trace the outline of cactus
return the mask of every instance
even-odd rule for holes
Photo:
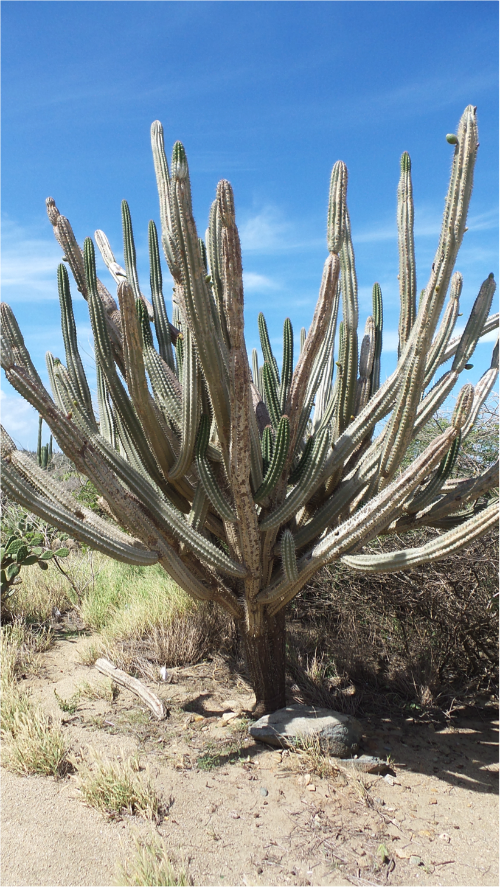
[[[66,558],[69,554],[69,549],[65,547],[60,547],[55,550],[47,547],[45,534],[34,531],[23,517],[17,527],[16,532],[3,541],[0,550],[0,584],[2,619],[6,611],[5,606],[7,601],[15,592],[15,587],[22,582],[21,569],[36,564],[41,570],[46,570],[52,558],[57,565],[59,558]]]
[[[254,350],[250,363],[243,335],[243,292],[241,252],[231,185],[221,180],[209,214],[205,245],[199,239],[193,216],[189,172],[184,146],[175,143],[170,168],[165,155],[162,125],[155,121],[150,136],[160,203],[161,237],[152,221],[149,226],[151,305],[140,290],[130,209],[123,201],[124,267],[118,265],[104,232],[96,232],[96,243],[117,286],[117,301],[96,276],[94,246],[88,237],[82,251],[67,220],[49,197],[46,210],[79,290],[88,302],[97,360],[97,408],[93,407],[78,350],[68,275],[61,264],[58,271],[66,366],[49,354],[47,360],[52,396],[46,391],[32,363],[11,309],[2,305],[5,376],[46,421],[61,449],[94,484],[118,526],[75,503],[27,454],[19,452],[4,432],[2,454],[4,486],[8,495],[64,531],[116,559],[145,566],[158,562],[193,599],[215,601],[234,617],[240,629],[259,713],[285,705],[285,607],[316,572],[334,561],[365,572],[406,569],[451,553],[494,524],[497,505],[473,505],[498,483],[498,468],[473,479],[452,478],[457,454],[498,374],[498,349],[479,384],[462,386],[451,422],[406,469],[400,469],[411,442],[454,389],[480,337],[498,325],[498,315],[488,316],[496,284],[491,275],[484,281],[463,334],[452,339],[463,278],[453,271],[466,226],[477,147],[476,108],[468,106],[450,143],[455,149],[438,250],[417,307],[410,156],[402,155],[398,191],[399,279],[401,301],[398,364],[386,382],[380,379],[383,307],[380,285],[373,286],[373,308],[358,355],[358,300],[353,237],[347,205],[347,168],[339,160],[332,170],[327,224],[328,252],[310,330],[301,329],[299,356],[294,366],[292,323],[284,321],[281,376],[262,313],[258,322],[264,365]],[[362,550],[377,534],[404,533],[422,525],[444,530],[423,547],[375,556]],[[164,303],[159,239],[174,283],[172,323]],[[438,367],[451,358],[451,367],[439,378]]]
[[[38,427],[37,450],[36,452],[38,465],[43,469],[47,469],[52,460],[52,456],[53,436],[50,434],[49,443],[42,446],[42,434],[43,418],[40,414]]]

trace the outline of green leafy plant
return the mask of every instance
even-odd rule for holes
[[[2,363],[8,380],[43,416],[63,452],[95,486],[116,526],[69,496],[3,433],[3,482],[9,496],[75,538],[116,559],[143,567],[157,563],[194,599],[219,603],[237,622],[260,713],[285,705],[285,608],[313,576],[327,564],[340,564],[365,574],[406,570],[451,554],[497,524],[498,504],[480,497],[498,484],[498,469],[489,466],[476,477],[452,477],[458,455],[498,374],[498,344],[490,366],[476,386],[463,385],[450,420],[405,467],[404,459],[413,441],[449,396],[469,362],[479,337],[498,326],[498,315],[488,316],[496,286],[492,273],[483,282],[463,334],[452,338],[464,279],[454,267],[465,232],[478,144],[476,108],[467,106],[452,141],[453,160],[440,238],[426,284],[417,301],[411,163],[407,151],[401,157],[398,199],[400,313],[398,364],[385,383],[379,382],[384,317],[380,284],[373,284],[373,310],[358,348],[358,295],[353,242],[347,203],[347,168],[338,160],[331,174],[327,227],[328,252],[311,327],[300,335],[300,354],[295,362],[292,324],[284,320],[282,371],[274,357],[264,315],[258,319],[264,366],[255,351],[250,362],[244,341],[242,260],[231,184],[221,180],[210,211],[206,241],[199,240],[193,215],[188,164],[184,147],[177,141],[168,167],[160,122],[151,125],[152,149],[160,201],[161,243],[174,284],[172,323],[168,318],[162,290],[159,239],[154,221],[149,226],[151,303],[140,290],[130,208],[122,201],[124,269],[117,261],[105,233],[97,231],[94,239],[117,286],[118,303],[97,277],[94,242],[88,237],[81,251],[68,220],[48,197],[47,213],[79,290],[88,303],[96,356],[98,414],[94,407],[78,349],[68,273],[64,263],[57,269],[66,365],[50,354],[46,355],[52,398],[41,382],[10,307],[2,305],[3,335]],[[423,526],[445,530],[419,547],[364,554],[362,548],[383,532],[399,535]],[[451,367],[439,376],[439,368],[451,359]]]

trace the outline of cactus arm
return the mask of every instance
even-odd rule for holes
[[[373,368],[373,363],[375,355],[376,339],[376,330],[374,318],[370,316],[366,320],[365,333],[360,350],[359,367],[359,376],[357,384],[356,396],[354,414],[357,416],[367,403],[369,398],[371,387],[371,376]]]
[[[183,389],[182,406],[182,422],[181,431],[182,441],[177,460],[169,470],[168,475],[170,481],[178,480],[187,473],[193,460],[199,412],[198,384],[198,370],[192,332],[187,328],[185,340],[185,349],[182,372],[182,385]]]
[[[498,339],[496,345],[493,351],[492,359],[490,368],[485,372],[475,387],[473,404],[469,418],[463,430],[463,441],[472,429],[479,413],[480,408],[486,400],[493,388],[498,377]]]
[[[291,583],[295,583],[298,578],[297,560],[295,546],[294,538],[290,530],[285,529],[281,538],[281,557],[284,575],[286,580]]]
[[[367,573],[390,572],[414,568],[422,564],[428,564],[451,554],[490,530],[498,524],[498,502],[495,502],[461,525],[439,536],[423,546],[413,549],[408,549],[397,552],[377,555],[363,555],[345,556],[341,558],[342,562],[351,569],[360,570]]]
[[[230,362],[231,417],[229,467],[229,474],[238,520],[238,535],[243,561],[249,573],[245,583],[245,592],[248,600],[254,596],[260,588],[261,556],[259,529],[250,481],[251,468],[249,414],[252,407],[250,372],[244,338],[243,287],[240,241],[235,219],[234,199],[231,184],[223,180],[217,186],[218,211],[221,222],[221,274],[223,297],[230,347],[229,357]]]
[[[85,436],[72,421],[59,412],[43,387],[36,384],[26,371],[12,363],[8,348],[2,351],[3,364],[8,380],[44,417],[64,453],[75,463],[77,469],[88,476],[107,501],[112,503],[113,511],[121,515],[123,526],[132,526],[140,539],[140,528],[147,525],[144,535],[147,541],[152,536],[162,548],[161,562],[171,560],[168,570],[174,580],[191,593],[187,576],[194,579],[173,549],[156,530],[138,506],[134,504],[115,476],[122,477],[128,487],[140,500],[160,524],[165,526],[194,552],[196,556],[226,573],[241,577],[246,575],[245,568],[231,560],[219,549],[191,528],[180,512],[171,506],[156,493],[153,486],[147,482],[98,436]],[[208,594],[199,582],[198,594]],[[107,449],[106,460],[102,454]],[[112,462],[113,470],[108,463]]]
[[[24,367],[31,376],[38,384],[42,384],[41,380],[33,364],[28,350],[25,345],[24,339],[13,312],[8,303],[1,303],[0,310],[2,329],[2,335],[5,341],[9,343],[13,358],[13,362],[20,366]]]
[[[191,510],[188,516],[188,520],[192,527],[199,532],[202,532],[205,525],[210,504],[210,500],[206,494],[203,484],[199,482],[196,487],[195,493]]]
[[[142,338],[137,308],[137,304],[141,306],[144,313],[146,309],[141,299],[135,301],[133,292],[128,280],[123,280],[118,287],[118,293],[121,312],[124,341],[124,350],[127,366],[127,381],[132,402],[155,458],[165,477],[167,477],[175,458],[173,451],[164,433],[154,409],[154,403],[149,392],[146,377],[142,347]],[[129,429],[135,441],[135,435],[133,429]]]
[[[459,124],[448,191],[445,201],[445,207],[439,241],[428,284],[422,295],[418,312],[419,319],[427,328],[428,338],[433,335],[446,293],[466,227],[467,214],[473,185],[473,176],[478,144],[478,137],[475,107],[469,105],[463,113]]]
[[[329,428],[323,428],[317,435],[306,461],[301,477],[296,485],[280,506],[263,519],[260,524],[260,530],[266,531],[277,527],[286,522],[304,503],[309,497],[310,491],[321,472],[327,451],[330,445],[331,435]]]
[[[47,198],[46,203],[49,220],[53,226],[56,239],[59,243],[69,264],[76,282],[77,288],[88,302],[88,294],[83,254],[76,240],[69,220],[61,215],[52,198]],[[106,321],[114,355],[121,371],[124,372],[121,337],[121,321],[120,314],[114,299],[100,280],[96,277],[96,285],[99,297],[104,305]]]
[[[344,371],[342,375],[342,392],[340,400],[342,412],[342,432],[353,419],[358,359],[357,332],[358,318],[357,282],[349,216],[346,206],[345,213],[345,234],[340,252],[341,280],[344,331],[346,336],[346,358]]]
[[[85,276],[82,251],[77,242],[70,223],[65,217],[60,214],[53,198],[50,197],[46,199],[46,208],[49,219],[54,229],[54,234],[63,252],[64,259],[68,262],[72,271],[78,290],[87,301],[88,297]]]
[[[263,504],[274,488],[282,472],[288,452],[290,433],[288,416],[283,416],[280,421],[277,431],[273,454],[264,478],[261,484],[254,495],[254,500],[259,503]]]
[[[332,381],[334,366],[335,352],[334,348],[340,296],[340,287],[338,286],[329,326],[325,339],[324,352],[325,350],[325,357],[322,376],[316,392],[314,412],[312,426],[312,434],[320,427],[321,422],[329,422],[331,419],[331,415],[326,419],[325,414],[332,411],[332,402],[333,390]],[[307,403],[305,409],[307,409]]]
[[[454,467],[461,443],[461,433],[459,432],[448,451],[443,457],[434,475],[429,481],[423,490],[415,494],[411,499],[408,504],[404,506],[404,511],[410,514],[415,514],[420,511],[433,501],[439,493],[444,483],[451,474]]]
[[[39,417],[38,433],[37,442],[37,460],[39,466],[41,463],[42,439],[42,432],[43,418],[40,414]]]
[[[401,351],[408,338],[416,316],[416,275],[414,241],[414,212],[411,173],[411,161],[408,152],[402,154],[400,167],[401,171],[397,197],[398,201],[397,214],[399,250],[399,278],[400,300],[399,343],[399,352]]]
[[[158,341],[160,355],[173,372],[175,372],[175,364],[173,355],[171,331],[162,290],[162,276],[156,226],[154,222],[150,220],[148,228],[148,236],[150,267],[150,280],[155,328]]]
[[[444,313],[440,326],[430,349],[426,364],[426,368],[423,386],[427,387],[441,361],[442,356],[446,349],[458,315],[460,294],[461,295],[463,280],[462,275],[456,271],[452,278],[449,301]]]
[[[329,252],[333,254],[338,254],[342,247],[345,235],[346,219],[346,199],[348,175],[346,164],[341,161],[337,161],[334,165],[331,173],[327,224],[327,243]]]
[[[309,378],[314,362],[326,334],[331,318],[336,299],[338,278],[340,266],[339,257],[335,254],[330,254],[325,263],[319,295],[314,314],[312,324],[299,357],[291,382],[287,405],[287,413],[290,419],[291,433],[291,439],[289,453],[289,462],[293,457],[298,440],[299,426],[306,397]]]
[[[275,378],[271,364],[267,360],[263,367],[263,385],[264,389],[266,406],[267,406],[273,427],[277,429],[281,418],[281,414],[277,388],[276,387]]]
[[[261,441],[256,413],[252,402],[249,412],[250,457],[251,463],[250,467],[252,488],[255,492],[259,488],[263,481],[263,469],[261,447]],[[254,392],[252,387],[252,401]]]
[[[126,271],[117,263],[108,239],[104,232],[100,230],[96,230],[94,234],[95,240],[104,262],[115,282],[117,286],[127,277]]]
[[[236,514],[224,497],[221,491],[220,486],[214,475],[207,456],[207,451],[210,429],[210,421],[206,415],[201,415],[200,422],[196,442],[195,454],[198,473],[202,486],[208,498],[217,512],[228,522],[235,522],[237,518]]]
[[[266,320],[262,312],[258,316],[258,326],[262,352],[265,364],[267,362],[271,371],[274,385],[276,390],[278,390],[280,385],[280,381],[277,361],[274,356],[270,342]]]
[[[85,252],[87,283],[89,292],[89,310],[94,339],[96,357],[101,367],[118,417],[132,439],[135,447],[146,470],[153,480],[166,491],[166,483],[159,470],[144,435],[143,430],[122,383],[117,374],[112,355],[111,346],[104,314],[104,309],[94,284],[95,272],[93,245],[90,239],[85,240]],[[129,351],[127,346],[124,351]]]
[[[293,330],[289,318],[285,319],[283,331],[283,360],[280,389],[279,393],[280,409],[282,415],[284,412],[293,372]]]
[[[115,449],[117,445],[116,426],[113,414],[108,398],[108,393],[104,376],[99,364],[96,364],[97,394],[99,414],[99,429],[100,433],[109,444]]]
[[[9,465],[3,462],[2,469],[4,488],[19,504],[51,524],[68,533],[74,538],[112,558],[119,561],[140,566],[148,566],[158,562],[158,555],[156,551],[149,551],[136,548],[131,544],[117,543],[102,527],[97,530],[92,526],[83,524],[82,517],[76,519],[69,510],[58,504],[54,504],[44,497],[36,493],[33,487],[22,481]]]
[[[461,341],[461,336],[457,336],[450,340],[439,361],[439,365],[444,363],[454,356]],[[496,313],[489,316],[485,322],[478,338],[481,338],[499,327],[500,314]]]
[[[460,373],[468,362],[473,353],[482,330],[489,311],[496,288],[496,284],[492,274],[482,283],[480,290],[473,307],[453,360],[452,371]]]
[[[311,553],[311,558],[322,565],[336,559],[348,549],[361,544],[363,539],[373,538],[387,525],[408,496],[437,465],[465,423],[473,402],[473,386],[465,385],[460,392],[451,425],[429,445],[419,457],[397,478],[386,486],[352,517],[345,521],[340,528],[334,530],[315,546]]]
[[[258,354],[255,348],[252,351],[252,381],[255,386],[259,391],[259,367]]]
[[[154,121],[151,127],[151,142],[155,172],[159,197],[161,227],[162,235],[162,245],[169,269],[177,286],[182,286],[182,279],[178,246],[175,238],[172,202],[172,185],[164,147],[163,128],[159,121]]]
[[[375,327],[375,349],[372,372],[370,379],[370,396],[371,398],[380,387],[380,361],[382,349],[383,319],[383,306],[381,289],[379,284],[375,282],[372,292],[373,316]]]
[[[135,245],[131,217],[127,201],[123,200],[121,206],[125,264],[127,280],[132,289],[135,299],[141,299],[141,294],[137,270]]]
[[[68,274],[64,264],[59,264],[58,269],[58,286],[61,316],[62,332],[65,349],[67,368],[71,376],[74,388],[82,407],[87,413],[91,421],[95,423],[95,418],[92,405],[91,395],[78,348],[76,326],[73,311]]]
[[[178,243],[182,269],[183,291],[183,310],[194,338],[199,361],[205,377],[216,421],[219,440],[225,461],[227,460],[230,428],[229,395],[227,373],[222,354],[222,344],[215,328],[212,313],[211,300],[204,267],[200,253],[195,223],[192,214],[189,176],[186,156],[182,145],[178,142],[174,145],[171,182],[172,190],[172,205],[176,238]]]

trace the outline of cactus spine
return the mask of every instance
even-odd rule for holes
[[[340,562],[363,572],[403,569],[447,555],[494,525],[496,504],[481,509],[473,504],[499,481],[495,468],[472,480],[452,477],[457,454],[498,374],[498,346],[479,384],[462,386],[450,425],[403,471],[399,470],[410,443],[456,385],[480,337],[498,325],[498,315],[488,315],[496,285],[491,275],[484,280],[462,336],[453,337],[463,279],[453,270],[465,229],[477,147],[476,110],[468,105],[453,139],[453,163],[438,249],[417,309],[410,156],[402,154],[398,192],[400,312],[398,364],[392,375],[380,384],[383,314],[380,284],[373,285],[372,309],[358,356],[358,296],[353,239],[347,203],[347,168],[338,160],[331,175],[327,223],[327,251],[316,308],[308,332],[300,330],[300,354],[294,364],[292,324],[286,318],[283,333],[283,362],[280,374],[263,314],[257,319],[264,366],[253,351],[250,367],[243,334],[243,275],[233,191],[228,181],[220,181],[210,210],[205,244],[200,241],[193,216],[189,172],[184,146],[175,143],[169,169],[160,122],[152,124],[151,138],[160,209],[161,238],[153,221],[148,225],[151,305],[140,290],[129,204],[122,202],[124,266],[119,265],[102,230],[95,239],[117,288],[117,301],[96,276],[94,245],[88,237],[82,251],[67,220],[49,197],[46,210],[78,288],[88,302],[97,362],[97,419],[79,353],[66,266],[57,269],[66,365],[46,354],[53,400],[42,385],[11,309],[2,304],[2,362],[7,378],[41,415],[36,462],[18,451],[6,433],[1,436],[5,490],[33,512],[112,557],[136,564],[159,563],[194,599],[216,601],[238,620],[260,712],[284,705],[284,607],[325,563]],[[42,470],[52,448],[42,446],[42,419],[78,470],[91,479],[116,519],[117,527],[80,507]],[[402,533],[417,526],[431,526],[445,531],[421,548],[374,556],[359,551],[379,533]],[[164,301],[159,239],[174,283],[172,323]],[[452,357],[452,368],[436,379],[438,368]],[[375,426],[387,419],[373,440]]]

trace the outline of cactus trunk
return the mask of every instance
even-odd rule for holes
[[[249,632],[243,624],[239,626],[244,648],[245,659],[251,682],[256,698],[254,714],[258,716],[272,712],[287,705],[285,696],[286,654],[285,612],[284,608],[274,616],[264,616],[260,623],[258,633]]]

